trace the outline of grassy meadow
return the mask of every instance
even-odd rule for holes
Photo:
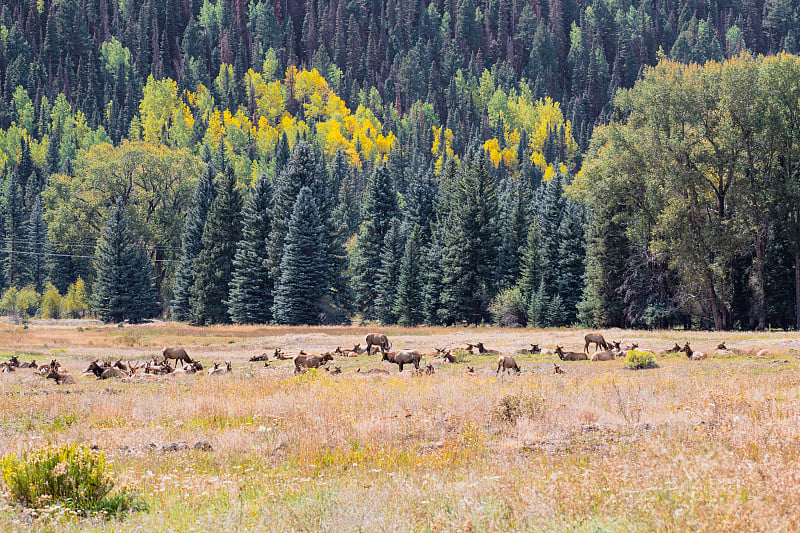
[[[78,382],[60,386],[25,369],[0,375],[0,455],[38,448],[48,443],[83,442],[100,448],[117,483],[139,491],[151,510],[119,520],[77,517],[56,509],[32,511],[19,508],[5,494],[0,499],[0,530],[283,531],[797,531],[800,526],[800,378],[797,335],[785,332],[749,333],[602,331],[606,338],[658,351],[689,340],[695,350],[712,351],[722,341],[741,352],[691,362],[682,355],[657,357],[657,369],[630,371],[621,362],[560,362],[554,355],[515,355],[531,343],[582,351],[584,331],[480,328],[242,327],[196,328],[170,322],[118,328],[89,321],[63,321],[20,326],[0,325],[0,360],[16,354],[24,361],[62,361]],[[380,356],[335,357],[342,374],[313,371],[295,377],[292,362],[250,363],[249,358],[276,349],[317,353],[360,343],[369,330],[387,332],[395,347],[434,352],[434,348],[481,341],[490,349],[515,356],[522,368],[521,376],[495,376],[497,355],[468,355],[457,365],[426,356],[437,367],[435,375],[417,376],[380,361]],[[101,380],[79,375],[93,359],[147,360],[167,346],[182,346],[208,369],[215,362],[232,361],[233,372],[220,376],[203,374],[145,380]],[[361,376],[356,370],[389,369],[390,376]],[[762,347],[771,350],[767,356],[755,356]],[[555,361],[566,373],[553,373]]]

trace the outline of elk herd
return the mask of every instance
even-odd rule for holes
[[[364,349],[359,342],[350,349],[338,347],[334,350],[319,354],[309,354],[302,350],[296,353],[286,352],[277,347],[271,357],[267,352],[250,358],[249,362],[263,362],[266,368],[278,361],[292,360],[295,374],[302,374],[311,369],[322,369],[330,375],[340,374],[343,370],[337,365],[329,366],[335,357],[355,357],[381,352],[381,361],[397,366],[400,373],[405,366],[413,366],[415,375],[434,375],[436,367],[429,360],[440,359],[442,364],[458,364],[468,355],[498,355],[495,375],[508,373],[521,374],[521,369],[514,357],[486,348],[482,342],[464,343],[438,348],[434,352],[426,353],[410,349],[391,350],[392,344],[385,334],[367,334]],[[94,376],[98,379],[125,378],[147,379],[163,376],[176,376],[203,373],[203,365],[189,356],[183,347],[167,347],[162,350],[162,360],[155,357],[148,361],[130,362],[124,363],[119,358],[116,362],[93,360],[81,375]],[[565,351],[564,345],[556,345],[554,349],[543,349],[538,344],[530,343],[530,348],[520,350],[517,354],[538,355],[556,355],[560,361],[611,361],[626,357],[630,351],[638,349],[638,344],[632,343],[623,348],[621,342],[613,341],[609,342],[599,333],[585,334],[583,352]],[[34,361],[21,363],[16,355],[0,364],[0,373],[14,372],[18,369],[30,369],[37,374],[60,384],[75,383],[75,378],[54,358],[49,364],[39,365]],[[762,358],[770,354],[766,349],[757,352],[729,349],[724,342],[719,344],[714,351],[708,353],[694,350],[687,341],[682,348],[677,342],[672,348],[650,352],[656,355],[664,356],[682,353],[690,360],[702,360],[711,356],[738,355],[755,355]],[[232,363],[227,360],[223,363],[215,362],[213,368],[208,368],[207,375],[214,376],[232,373]],[[358,368],[355,374],[365,376],[384,376],[390,374],[386,369],[376,368],[364,370]],[[554,362],[554,375],[566,372]],[[466,375],[475,375],[475,369],[468,365]],[[595,349],[590,355],[589,349],[592,344]]]

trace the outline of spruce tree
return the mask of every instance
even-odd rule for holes
[[[94,261],[95,277],[92,287],[93,307],[100,318],[106,322],[121,322],[125,320],[136,322],[156,315],[159,311],[158,294],[154,281],[153,268],[144,248],[137,243],[129,227],[129,220],[121,196],[110,210],[96,247]]]
[[[261,174],[254,184],[245,202],[242,213],[242,238],[239,242],[234,259],[234,269],[230,292],[228,313],[234,322],[249,324],[269,322],[272,317],[271,310],[273,299],[273,284],[267,264],[267,239],[269,235],[272,188],[266,174]]]
[[[6,180],[6,185],[3,200],[3,218],[6,242],[5,249],[6,255],[4,268],[5,278],[7,285],[21,287],[27,282],[25,278],[27,258],[25,254],[27,246],[27,237],[26,232],[27,220],[22,193],[15,173],[12,172]]]
[[[242,202],[240,194],[236,187],[236,179],[232,167],[227,166],[219,181],[215,197],[210,207],[203,231],[202,240],[202,248],[195,263],[196,278],[192,291],[192,308],[191,318],[194,323],[200,325],[230,322],[225,303],[229,294],[236,246],[241,236],[241,226],[240,221]]]
[[[567,200],[567,207],[558,231],[558,268],[556,278],[556,287],[557,293],[563,306],[563,311],[560,317],[561,325],[569,325],[575,322],[577,315],[577,305],[580,299],[583,286],[585,251],[585,217],[583,207],[575,202]]]
[[[184,223],[180,261],[176,271],[172,303],[172,315],[177,320],[188,320],[191,313],[191,294],[195,281],[195,262],[202,249],[202,236],[208,212],[215,196],[213,168],[208,164],[196,186],[192,202]]]
[[[459,322],[479,323],[487,317],[487,306],[496,291],[496,280],[497,258],[499,249],[498,204],[496,183],[490,175],[488,155],[483,151],[471,155],[461,170],[447,204],[449,212],[445,222],[444,242],[441,266],[442,270],[441,319],[448,324]]]
[[[274,187],[273,202],[271,217],[271,226],[267,248],[269,270],[272,279],[278,281],[281,277],[281,266],[285,242],[289,224],[299,192],[304,187],[308,187],[318,202],[321,188],[318,182],[319,167],[315,153],[311,146],[306,141],[299,141],[295,145],[287,164],[280,172]]]
[[[46,259],[50,248],[47,239],[47,227],[43,217],[43,213],[41,200],[41,196],[37,195],[34,201],[29,218],[27,228],[27,246],[26,250],[27,266],[27,282],[33,285],[37,292],[41,293],[47,278],[47,263]]]
[[[316,201],[310,188],[303,186],[299,192],[290,221],[280,269],[281,277],[275,291],[275,297],[273,311],[275,322],[288,325],[307,324],[315,324],[319,322],[320,300],[325,291],[323,262],[326,256],[325,243]]]
[[[395,219],[391,223],[390,228],[384,239],[384,243],[380,257],[381,264],[377,274],[377,297],[375,303],[375,310],[377,318],[384,324],[391,324],[396,323],[395,304],[400,265],[404,247],[399,228],[400,223]]]
[[[397,287],[397,296],[395,300],[394,312],[399,324],[405,326],[413,326],[421,323],[424,319],[423,285],[424,281],[422,274],[423,270],[422,259],[422,233],[419,225],[415,223],[405,244],[403,256],[400,264],[399,277]]]
[[[351,259],[352,276],[351,281],[357,309],[363,313],[366,318],[376,318],[375,305],[378,294],[378,274],[381,264],[380,257],[386,235],[389,231],[392,219],[397,215],[397,201],[390,177],[384,166],[375,169],[369,183],[362,208],[362,223],[357,237],[356,248]]]

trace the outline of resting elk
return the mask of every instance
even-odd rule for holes
[[[681,350],[683,352],[686,354],[687,358],[694,360],[699,360],[707,358],[707,354],[700,352],[696,352],[692,350],[688,342],[687,342]]]
[[[562,346],[558,345],[555,350],[556,355],[562,360],[573,361],[584,360],[588,360],[587,354],[583,352],[564,352]]]
[[[329,353],[321,355],[299,355],[294,358],[295,374],[301,373],[310,368],[318,368],[328,362],[326,361],[333,361],[333,356]]]

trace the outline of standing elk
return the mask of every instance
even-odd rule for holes
[[[609,350],[610,348],[609,344],[605,340],[601,334],[595,333],[591,333],[584,335],[585,343],[584,352],[588,354],[588,349],[590,344],[595,343],[595,349],[599,350],[602,346],[603,350]]]
[[[517,374],[519,375],[521,371],[520,368],[513,357],[509,355],[503,355],[498,358],[496,374],[499,374],[502,368],[503,373],[513,370]]]
[[[413,350],[401,350],[394,352],[385,352],[381,360],[396,364],[399,366],[399,371],[403,372],[403,366],[407,364],[413,364],[414,368],[418,371],[421,358],[420,352]]]
[[[372,346],[379,346],[382,353],[386,353],[390,349],[392,345],[388,338],[385,334],[375,334],[371,333],[366,336],[365,340],[367,345],[366,350],[367,355],[371,355],[371,350]]]
[[[172,359],[176,361],[176,365],[180,360],[182,367],[184,363],[191,365],[196,362],[190,358],[184,348],[181,347],[173,348],[168,347],[163,349],[162,354],[164,357],[164,362],[167,362],[168,359]]]

